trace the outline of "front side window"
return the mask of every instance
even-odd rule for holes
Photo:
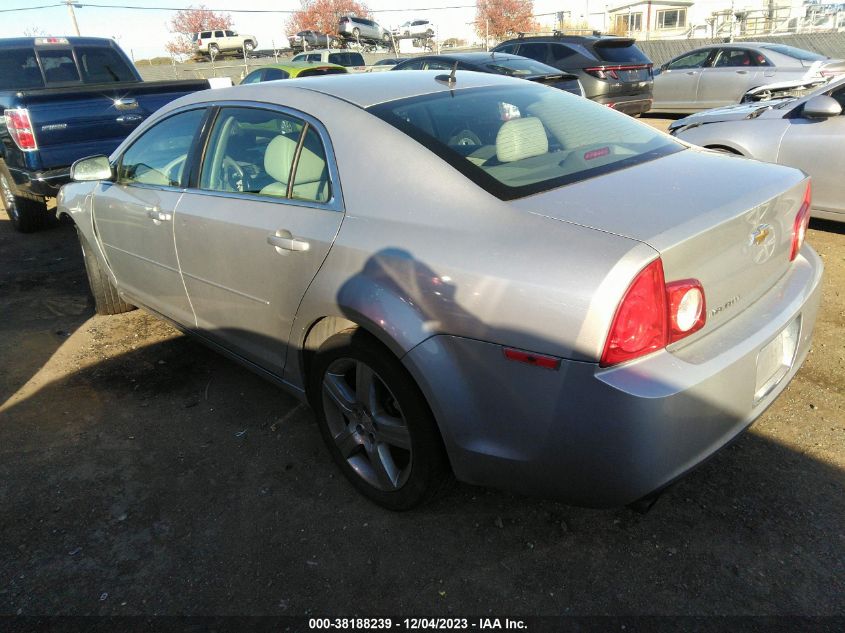
[[[686,26],[686,9],[670,9],[670,10],[657,11],[657,29],[669,29],[682,28]]]
[[[230,30],[226,30],[224,34],[228,37],[232,37],[236,36],[236,34],[235,32]]]
[[[38,52],[47,84],[56,83],[79,82],[80,78],[71,50],[42,50]]]
[[[125,184],[140,184],[176,187],[180,186],[185,165],[196,134],[205,113],[205,109],[196,109],[177,114],[158,122],[141,135],[122,156],[118,170],[118,182]]]
[[[625,116],[568,93],[525,82],[527,86],[489,87],[443,92],[374,105],[367,110],[419,142],[484,189],[505,200],[544,191],[684,150],[682,145]]]
[[[287,198],[313,202],[326,202],[332,197],[326,156],[318,133],[304,121],[286,114],[255,108],[222,108],[213,127],[203,162],[199,186],[204,190],[234,193],[244,193],[275,198]]]
[[[711,49],[704,49],[706,50],[695,51],[687,55],[685,55],[669,63],[667,67],[670,70],[676,70],[700,68],[703,67],[710,55]]]

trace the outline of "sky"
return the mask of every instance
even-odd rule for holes
[[[161,0],[74,0],[86,6],[75,9],[76,18],[82,35],[114,38],[135,60],[166,54],[164,45],[173,36],[168,30],[168,24],[175,11],[204,3],[208,8],[232,14],[234,28],[240,33],[253,35],[258,39],[259,49],[284,46],[284,24],[289,14],[281,12],[299,10],[300,0]],[[364,0],[378,22],[388,29],[415,18],[428,19],[438,26],[440,38],[455,37],[471,40],[476,39],[471,24],[475,16],[475,0]],[[60,4],[65,0],[0,0],[0,37],[12,37],[32,33],[56,36],[73,35],[73,27],[66,5],[37,9],[33,7]],[[573,14],[583,14],[591,0],[534,0],[535,14],[570,9]],[[89,6],[107,4],[140,7],[168,7],[174,10],[137,10]],[[275,13],[242,13],[235,9],[251,9],[280,12]],[[592,5],[604,7],[604,0],[593,0]],[[19,11],[1,12],[8,9],[29,9]],[[467,8],[435,9],[456,6]]]

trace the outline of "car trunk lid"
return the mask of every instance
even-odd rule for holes
[[[696,150],[687,150],[666,157],[516,201],[516,205],[530,212],[638,240],[654,248],[662,259],[667,281],[698,279],[704,287],[708,311],[707,325],[700,331],[675,345],[684,346],[725,323],[768,291],[788,269],[794,221],[806,189],[806,178],[797,170]]]

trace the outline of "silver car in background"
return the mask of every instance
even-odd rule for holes
[[[351,483],[368,498],[390,509],[408,509],[432,497],[449,477],[598,507],[630,503],[666,486],[740,434],[782,391],[808,354],[820,296],[821,260],[803,240],[808,216],[808,179],[796,169],[730,158],[687,145],[617,112],[563,91],[499,75],[468,72],[418,71],[345,75],[256,84],[196,93],[165,106],[135,130],[110,157],[91,157],[73,165],[74,182],[62,189],[58,211],[76,224],[98,312],[108,314],[143,306],[310,402],[329,452]]]
[[[779,99],[765,104],[755,103],[731,106],[702,112],[673,122],[670,126],[670,132],[685,141],[701,146],[760,160],[799,168],[811,176],[813,184],[813,205],[811,214],[816,217],[845,222],[845,114],[845,77],[823,87],[804,97]]]
[[[655,70],[651,112],[686,113],[747,101],[764,100],[788,94],[805,92],[845,73],[845,60],[832,60],[816,53],[777,43],[742,42],[730,44],[716,44],[699,48],[675,58]]]

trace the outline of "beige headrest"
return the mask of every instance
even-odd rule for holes
[[[267,173],[275,180],[283,184],[287,184],[290,176],[290,171],[297,145],[297,140],[284,135],[278,135],[269,143],[265,151],[264,160],[264,166]]]
[[[496,152],[498,160],[502,162],[512,162],[547,153],[549,148],[547,135],[541,121],[536,117],[527,117],[506,121],[499,129],[496,140]]]

